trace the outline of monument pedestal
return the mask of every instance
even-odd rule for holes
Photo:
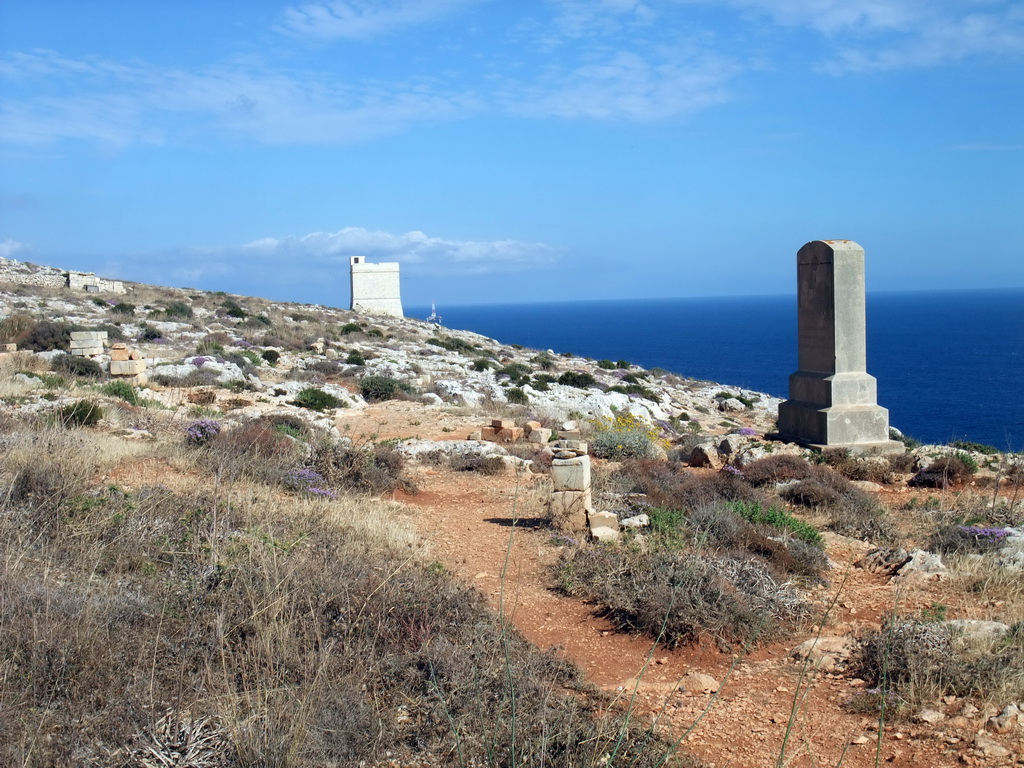
[[[814,448],[845,448],[855,453],[886,453],[904,451],[903,444],[889,439],[888,410],[877,405],[877,386],[875,378],[866,372],[864,267],[864,250],[849,239],[808,242],[798,253],[798,323],[799,369],[789,377],[789,400],[778,406],[778,429],[780,438]]]

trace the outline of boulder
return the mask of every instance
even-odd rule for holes
[[[688,462],[691,466],[698,467],[709,467],[716,470],[720,469],[724,466],[724,462],[716,444],[710,441],[705,441],[697,445],[691,450]]]
[[[699,672],[689,672],[681,678],[679,685],[679,689],[693,693],[714,693],[718,691],[720,686],[719,682],[713,677],[707,674]]]

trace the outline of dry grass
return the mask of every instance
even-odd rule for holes
[[[146,749],[171,750],[191,733],[201,740],[209,766],[327,766],[379,761],[386,751],[442,764],[588,766],[613,753],[612,764],[653,765],[665,744],[604,711],[605,703],[581,686],[576,671],[537,651],[493,619],[481,597],[432,564],[409,531],[396,523],[394,506],[361,496],[329,500],[290,495],[261,481],[273,472],[250,466],[234,474],[197,460],[192,475],[175,490],[143,472],[139,461],[173,454],[166,446],[117,441],[88,430],[66,431],[16,423],[0,447],[0,764],[16,766],[126,765]],[[133,464],[137,486],[114,485],[101,478],[122,472],[120,463]],[[224,461],[274,464],[278,456],[243,452]]]

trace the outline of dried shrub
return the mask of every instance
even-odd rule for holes
[[[804,458],[791,454],[775,454],[751,462],[743,466],[743,476],[751,485],[758,486],[804,479],[812,475],[812,467]]]
[[[664,507],[689,510],[712,506],[719,502],[741,501],[746,502],[763,502],[768,498],[764,492],[754,488],[742,478],[732,473],[701,474],[683,469],[678,464],[649,460],[625,461],[617,474],[634,490],[646,494],[653,504]]]
[[[414,492],[415,486],[404,474],[405,460],[402,455],[389,446],[378,444],[363,446],[354,446],[341,442],[324,442],[314,447],[309,466],[321,474],[332,488],[375,494],[389,493],[398,490]]]
[[[609,547],[588,546],[565,549],[557,566],[558,582],[567,594],[586,597],[603,605],[607,614],[616,624],[630,631],[643,631],[672,647],[711,638],[723,645],[763,641],[776,637],[789,625],[806,617],[808,606],[791,587],[778,585],[764,565],[754,560],[716,557],[668,550],[644,551],[637,546]]]
[[[506,465],[500,456],[482,456],[478,454],[456,454],[451,457],[449,464],[453,470],[460,471],[475,472],[486,475],[500,475],[506,471]]]
[[[873,686],[887,686],[902,698],[917,705],[926,704],[950,694],[986,701],[997,695],[1001,700],[1016,701],[1024,692],[1024,626],[1018,624],[1004,637],[994,636],[984,640],[971,640],[961,637],[942,622],[912,620],[900,617],[890,617],[879,630],[864,637],[853,660],[853,672]]]
[[[892,541],[896,539],[896,531],[884,508],[868,494],[852,485],[849,481],[827,466],[814,466],[811,476],[781,490],[779,495],[788,502],[820,512],[828,517],[828,528],[842,534],[875,541]]]
[[[919,471],[915,475],[907,484],[913,487],[930,488],[944,488],[959,487],[969,480],[973,472],[978,469],[975,463],[973,471],[970,466],[964,459],[965,454],[955,456],[948,456],[937,459]]]

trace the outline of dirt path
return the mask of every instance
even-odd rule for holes
[[[600,607],[562,595],[553,588],[550,569],[560,552],[542,518],[546,479],[538,475],[492,477],[440,469],[422,469],[416,477],[421,492],[401,499],[414,509],[419,532],[432,543],[433,555],[459,578],[476,586],[497,610],[502,608],[525,637],[542,649],[554,649],[577,664],[591,682],[618,696],[623,706],[635,695],[636,716],[648,722],[656,717],[669,735],[684,739],[682,747],[714,767],[755,768],[777,765],[785,741],[785,766],[844,766],[859,768],[876,765],[877,717],[849,713],[846,703],[864,689],[864,683],[840,673],[811,672],[801,680],[804,666],[791,658],[791,649],[816,633],[813,629],[784,643],[758,648],[743,658],[719,652],[715,647],[653,648],[650,639],[618,631],[597,613]],[[867,628],[876,628],[898,598],[905,612],[923,608],[939,597],[940,586],[930,582],[898,592],[895,584],[851,565],[869,547],[847,539],[830,538],[828,553],[835,565],[831,587],[823,587],[815,599],[824,607],[842,589],[822,636],[852,636]],[[880,764],[913,768],[1013,764],[980,756],[974,745],[976,723],[950,718],[933,726],[902,721],[886,726],[879,756]],[[418,407],[415,425],[404,424],[400,405],[370,409],[351,422],[350,429],[370,429],[383,437],[419,436],[434,439],[463,439],[474,422],[447,412],[427,421]],[[710,675],[722,684],[720,693],[678,691],[679,680],[692,671]]]
[[[582,668],[590,681],[627,699],[637,690],[638,713],[645,719],[659,716],[670,732],[680,736],[708,709],[685,741],[685,748],[714,766],[762,766],[775,764],[798,696],[800,702],[786,750],[786,766],[817,766],[874,766],[878,724],[869,717],[848,713],[842,706],[864,686],[841,675],[813,673],[801,684],[802,665],[790,658],[790,649],[813,634],[758,649],[741,660],[712,648],[654,649],[649,639],[616,631],[605,619],[595,615],[596,606],[562,596],[553,589],[548,569],[560,553],[538,515],[540,476],[497,479],[468,473],[429,471],[418,476],[422,492],[405,500],[418,511],[419,530],[431,541],[437,558],[462,579],[477,586],[496,609],[502,601],[505,612],[528,639],[542,649],[555,648]],[[818,601],[826,604],[847,573],[835,612],[836,621],[826,628],[824,635],[847,635],[877,625],[895,598],[895,586],[860,569],[846,567],[865,547],[834,546],[829,555],[839,564],[832,589],[823,589]],[[965,736],[902,722],[897,728],[887,729],[881,752],[884,763],[897,766],[962,766],[958,756],[966,749]],[[703,672],[724,683],[718,696],[676,691],[678,681],[689,672]],[[928,604],[928,592],[900,598]]]

